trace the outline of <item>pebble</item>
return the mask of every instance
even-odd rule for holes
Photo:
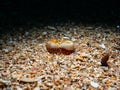
[[[40,88],[38,87],[36,87],[32,90],[40,90]]]
[[[72,41],[76,41],[76,40],[73,36],[71,39]]]
[[[23,90],[20,86],[16,86],[16,89],[19,90]]]
[[[52,26],[48,26],[47,28],[51,30],[56,30],[56,28]]]
[[[70,34],[70,31],[65,32],[68,34]]]
[[[6,42],[9,44],[12,44],[14,42],[11,40]]]
[[[113,87],[109,87],[108,90],[117,90],[117,89]]]
[[[117,25],[116,28],[119,29],[120,29],[120,25]]]
[[[108,77],[104,79],[103,78],[102,83],[104,83],[110,79]]]
[[[91,86],[93,86],[94,88],[98,88],[99,86],[99,84],[93,81],[90,82]]]
[[[48,32],[43,32],[42,35],[46,35],[47,33]]]
[[[69,39],[69,37],[63,37],[63,39]]]
[[[101,36],[100,32],[98,35],[97,33],[97,37],[101,37]]]
[[[17,38],[20,40],[23,38],[20,36]]]
[[[2,51],[6,53],[10,51],[7,49],[2,49]]]
[[[104,49],[107,47],[103,44],[101,44],[100,47],[102,47]]]
[[[11,90],[11,88],[9,87],[7,87],[7,90]]]
[[[25,35],[28,36],[29,32],[25,32]]]
[[[57,30],[48,30],[48,27],[44,30],[39,30],[35,32],[31,33],[32,31],[29,32],[28,36],[25,35],[25,32],[21,33],[17,36],[18,35],[12,36],[8,36],[3,38],[3,41],[0,41],[0,43],[4,43],[1,47],[0,54],[0,58],[2,58],[0,61],[0,70],[5,73],[0,73],[0,77],[1,76],[7,80],[11,80],[11,75],[14,80],[13,80],[8,83],[9,87],[13,89],[14,88],[17,90],[21,90],[25,89],[26,85],[34,90],[40,90],[41,87],[48,87],[52,89],[58,89],[60,86],[60,89],[67,90],[77,90],[81,89],[83,90],[92,89],[94,90],[100,88],[98,89],[116,90],[120,88],[119,79],[119,51],[118,51],[111,47],[115,44],[117,37],[119,40],[119,33],[108,33],[104,33],[96,31],[93,34],[91,30],[90,33],[86,30],[83,29],[79,30],[79,27],[75,32],[73,29],[74,27],[70,29],[68,27],[68,31],[67,29],[61,26],[61,30],[62,31],[58,32]],[[100,60],[101,56],[104,52],[103,48],[109,48],[110,52],[114,55],[115,53],[115,56],[110,58],[111,59],[110,64],[110,68],[108,67],[102,67],[101,64]],[[49,54],[46,49],[45,46],[48,40],[52,38],[56,38],[58,41],[58,46],[56,46],[56,42],[52,41],[51,42],[51,48],[54,50],[52,51],[56,50],[55,46],[61,49],[57,50],[61,52],[61,54]],[[72,43],[76,44],[74,49],[75,49],[73,53],[69,50],[68,46],[69,46],[71,50]],[[71,52],[69,55],[63,54],[67,52],[69,52],[67,51]],[[87,42],[88,44],[88,41],[91,46],[92,47],[88,47]],[[7,68],[8,72],[4,72]],[[5,88],[5,90],[9,90],[9,88]],[[35,83],[35,86],[30,84]],[[68,83],[72,81],[72,82],[73,83],[69,84]],[[47,35],[49,35],[49,38],[47,38]],[[18,79],[20,82],[16,82]],[[10,41],[11,44],[7,43]],[[28,76],[29,78],[24,78]],[[64,33],[64,31],[63,31],[62,30],[66,30]],[[5,53],[5,52],[9,52],[10,53]],[[72,77],[69,79],[67,78]],[[22,80],[23,83],[21,83]],[[93,40],[95,39],[96,41]],[[95,47],[94,45],[95,42]],[[34,77],[36,78],[31,78]],[[33,81],[32,83],[30,82]]]

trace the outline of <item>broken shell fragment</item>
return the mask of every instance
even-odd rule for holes
[[[9,81],[5,81],[7,80],[0,79],[0,87],[5,86],[3,85],[7,85],[11,82]]]
[[[39,80],[35,78],[21,78],[19,81],[30,83],[31,82],[35,82]]]
[[[60,40],[53,39],[49,40],[46,44],[46,48],[49,53],[58,53],[68,55],[74,52],[75,51],[74,44],[72,41],[68,40]]]

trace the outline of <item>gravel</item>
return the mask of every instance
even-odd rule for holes
[[[45,27],[40,29],[39,28],[35,29],[34,28],[24,33],[19,32],[13,35],[7,34],[0,38],[0,89],[7,89],[8,86],[12,90],[66,90],[97,90],[95,89],[102,90],[120,90],[120,53],[119,48],[120,32],[113,32],[115,28],[100,28],[96,26],[72,26],[67,25],[63,26],[57,26],[60,27],[60,31],[56,33],[56,28],[52,26]],[[75,48],[75,52],[73,52],[68,55],[66,55],[62,53],[58,54],[58,53],[53,54],[48,52],[46,48],[46,44],[49,40],[53,38],[57,40],[61,40],[68,39],[73,42],[74,42]],[[107,52],[108,53],[110,54],[109,59],[106,63],[109,65],[107,66],[102,66],[101,64],[101,60]],[[10,82],[8,83],[5,82]]]

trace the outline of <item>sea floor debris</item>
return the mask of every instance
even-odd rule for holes
[[[52,28],[53,26],[49,26],[49,28],[44,28],[40,29],[38,28],[23,32],[19,32],[15,34],[8,33],[2,37],[0,39],[0,90],[5,90],[9,87],[12,90],[43,90],[41,89],[48,90],[102,90],[120,90],[120,49],[119,51],[120,43],[119,45],[120,37],[120,32],[112,32],[116,28],[99,28],[96,26],[88,26],[90,27],[82,26],[60,26],[60,31],[56,33],[56,29]],[[48,40],[54,38],[59,40],[60,39],[68,39],[75,43],[75,51],[72,53],[68,55],[61,54],[51,53],[48,52],[45,45]],[[102,63],[103,64],[107,65],[108,63],[109,67],[103,66],[101,64],[101,59],[104,57],[104,53],[110,53],[109,56],[109,60],[106,59],[107,63]]]

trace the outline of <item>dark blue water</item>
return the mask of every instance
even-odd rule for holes
[[[43,24],[60,23],[68,22],[83,23],[90,23],[94,24],[99,23],[108,24],[116,26],[120,24],[120,6],[118,2],[113,0],[79,0],[79,2],[77,1],[64,1],[59,0],[54,1],[48,0],[50,1],[42,0],[18,0],[14,1],[8,0],[1,0],[0,3],[0,27],[3,28],[10,28],[10,29],[15,27],[26,27],[41,26],[39,25]]]

